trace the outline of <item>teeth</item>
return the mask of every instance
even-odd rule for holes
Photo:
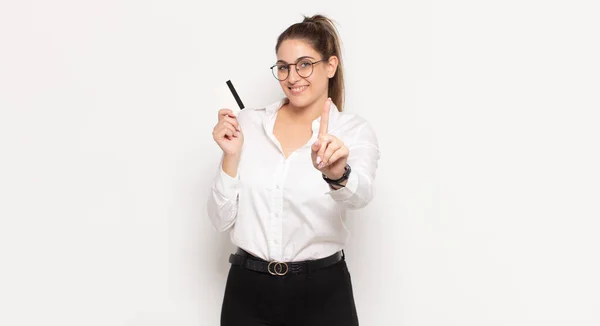
[[[305,88],[306,88],[306,86],[303,86],[299,87],[294,87],[290,89],[297,92],[302,90]]]

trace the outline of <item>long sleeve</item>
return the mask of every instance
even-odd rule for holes
[[[217,231],[221,232],[230,228],[235,222],[238,211],[238,204],[240,184],[239,173],[235,177],[231,177],[222,170],[221,164],[212,185],[207,202],[207,211],[213,225]]]
[[[338,111],[333,104],[329,110],[328,133],[340,139],[349,149],[348,163],[352,169],[345,187],[333,191],[322,178],[320,171],[314,168],[311,158],[311,142],[318,137],[320,126],[320,117],[312,121],[312,139],[287,156],[283,156],[282,145],[273,132],[279,110],[290,101],[285,98],[265,107],[244,109],[236,115],[243,131],[244,140],[236,175],[228,175],[222,169],[223,157],[209,188],[207,211],[216,231],[229,233],[231,243],[267,261],[300,261],[324,257],[344,248],[350,235],[343,214],[349,209],[359,209],[368,205],[376,195],[374,181],[380,154],[375,131],[367,120],[355,114]]]
[[[352,170],[348,179],[346,186],[337,190],[331,190],[329,193],[334,200],[343,204],[346,208],[353,209],[357,209],[365,207],[373,198],[373,184],[380,155],[376,135],[368,123],[363,123],[360,128],[355,134],[355,139],[351,144],[347,145],[349,149],[348,163]]]

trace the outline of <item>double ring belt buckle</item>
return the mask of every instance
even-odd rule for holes
[[[282,276],[287,274],[289,270],[289,268],[288,264],[284,262],[279,262],[273,261],[268,264],[268,272],[272,275]]]

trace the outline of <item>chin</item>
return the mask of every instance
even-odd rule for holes
[[[313,99],[307,96],[297,96],[290,94],[286,94],[287,97],[290,103],[291,104],[295,107],[305,107],[312,103]]]

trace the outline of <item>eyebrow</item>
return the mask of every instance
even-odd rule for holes
[[[314,60],[316,58],[309,56],[301,56],[303,57],[299,57],[295,62],[297,62],[303,59],[305,59],[309,58]],[[282,63],[287,64],[289,63],[284,60],[278,60],[277,63]]]

